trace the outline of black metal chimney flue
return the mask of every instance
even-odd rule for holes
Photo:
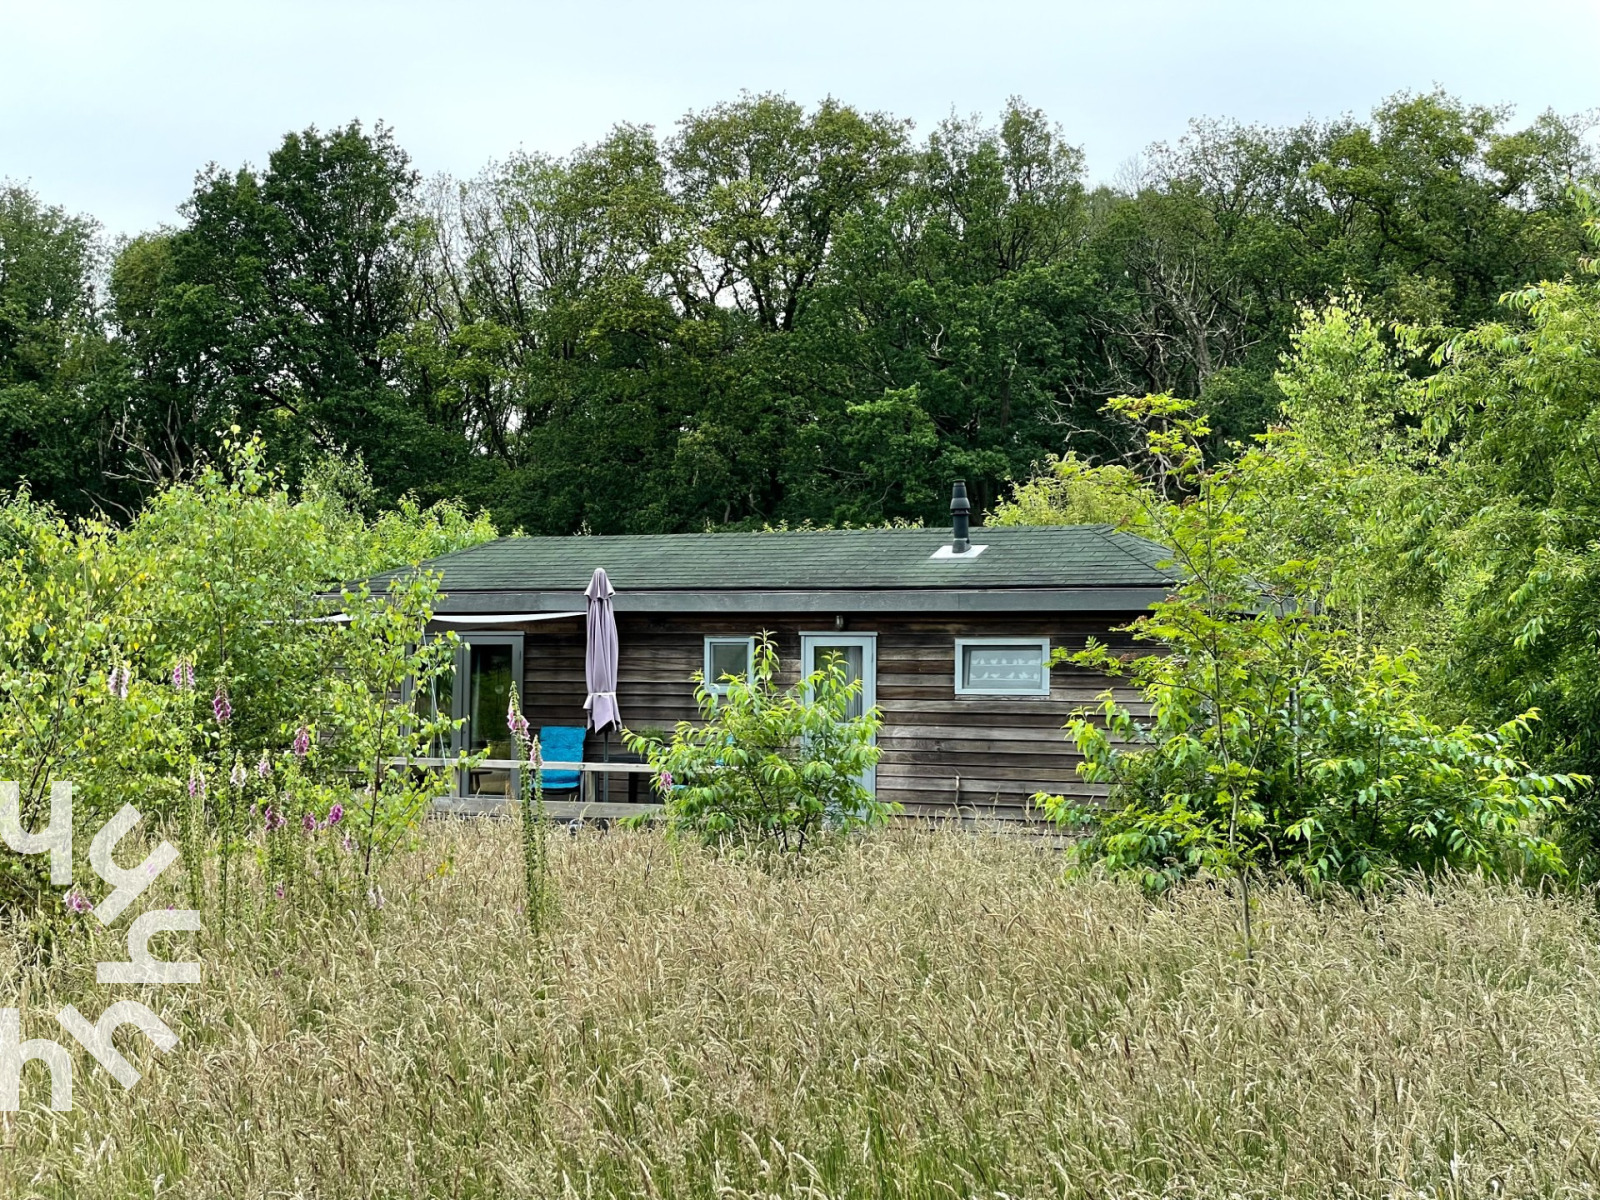
[[[970,542],[969,514],[971,506],[967,497],[964,479],[954,481],[950,510],[952,521],[952,553],[963,554],[969,550]]]

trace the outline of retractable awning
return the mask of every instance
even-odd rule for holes
[[[484,613],[462,614],[437,613],[431,618],[432,623],[451,625],[482,625],[509,624],[571,618],[580,618],[586,615],[583,610],[573,611],[488,614]]]
[[[510,613],[484,613],[458,614],[436,613],[429,623],[451,625],[494,625],[533,622],[570,618],[580,618],[586,615],[583,610],[571,611]],[[345,612],[306,619],[304,623],[348,623],[351,618]]]

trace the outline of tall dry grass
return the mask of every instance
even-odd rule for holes
[[[0,1194],[8,1197],[731,1196],[1578,1196],[1600,1189],[1600,956],[1593,919],[1581,902],[1466,881],[1373,902],[1318,902],[1286,887],[1259,895],[1255,959],[1241,958],[1234,896],[1198,885],[1156,905],[1116,882],[1061,882],[1059,861],[1027,843],[951,833],[897,832],[851,844],[801,872],[775,873],[646,834],[588,834],[551,843],[560,914],[543,950],[526,933],[514,828],[448,824],[431,829],[422,851],[389,867],[386,908],[268,916],[228,938],[207,934],[203,987],[149,992],[184,1040],[164,1058],[129,1037],[146,1077],[127,1094],[80,1056],[75,1112],[24,1111],[0,1129]],[[114,993],[92,985],[92,947],[78,946],[66,963],[6,967],[28,1007],[27,1034],[50,1036],[52,1006],[68,999],[93,1016]],[[44,1104],[43,1069],[30,1066],[24,1100]]]

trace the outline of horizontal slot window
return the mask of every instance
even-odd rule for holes
[[[955,653],[955,691],[957,695],[1005,695],[1047,697],[1050,691],[1048,670],[1050,651],[1048,638],[1030,639],[986,639],[957,639]]]

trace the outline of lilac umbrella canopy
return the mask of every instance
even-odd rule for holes
[[[599,731],[622,725],[616,696],[618,669],[619,642],[612,600],[614,590],[603,568],[597,568],[585,593],[587,597],[586,677],[588,694],[585,704],[591,728]]]

